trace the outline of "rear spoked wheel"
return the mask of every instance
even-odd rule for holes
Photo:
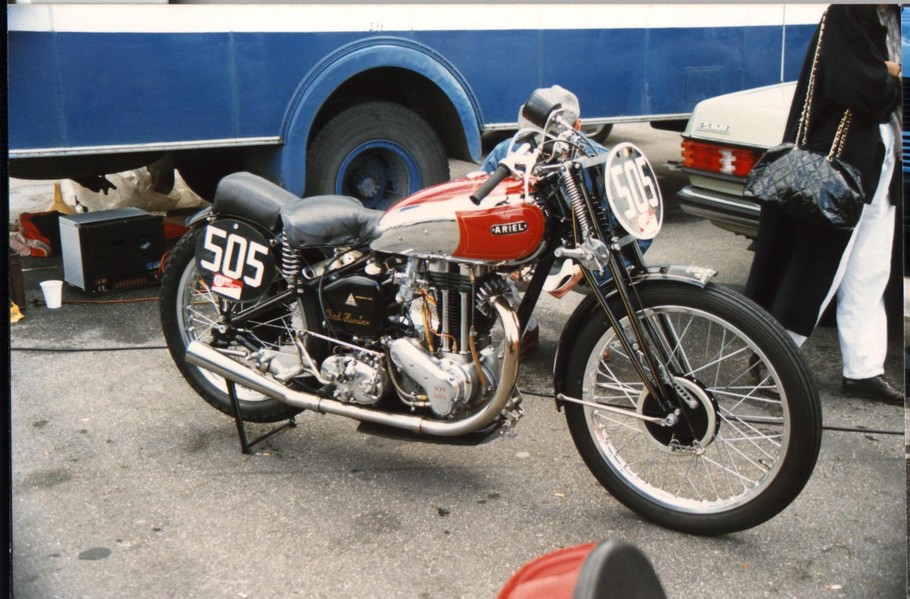
[[[651,334],[649,342],[663,349],[671,375],[674,400],[669,409],[647,391],[605,317],[581,330],[571,354],[566,395],[584,400],[585,404],[566,403],[567,422],[581,456],[600,482],[627,507],[662,526],[689,533],[710,535],[738,531],[760,524],[780,512],[795,499],[808,480],[816,462],[821,438],[821,416],[817,392],[804,362],[785,332],[762,310],[744,298],[718,286],[698,287],[665,281],[638,285],[641,302],[639,317]],[[632,412],[652,419],[636,419],[619,412]],[[631,337],[627,319],[620,323]],[[614,309],[621,313],[618,298],[614,298]]]
[[[219,330],[224,328],[226,312],[247,308],[256,302],[243,303],[229,302],[213,293],[200,275],[195,258],[196,240],[202,229],[193,230],[178,242],[168,259],[161,290],[161,319],[164,336],[173,359],[186,380],[205,401],[226,415],[233,415],[225,378],[186,362],[186,347],[195,340],[210,344],[216,343],[218,336],[229,340],[217,344],[224,349],[248,350],[252,348],[261,348],[274,351],[292,361],[297,359],[298,350],[293,341],[293,332],[307,328],[307,323],[319,322],[314,307],[307,302],[291,299],[244,323],[241,331],[232,336]],[[238,386],[237,392],[242,420],[252,422],[269,423],[288,419],[302,411],[244,387]],[[283,284],[280,280],[274,284],[274,289],[257,301],[262,303],[275,295]]]

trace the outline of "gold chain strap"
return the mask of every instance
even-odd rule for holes
[[[821,47],[827,13],[827,9],[823,14],[820,24],[819,34],[807,87],[806,97],[799,121],[796,142],[797,146],[807,146],[808,127],[815,90],[815,77],[821,51]],[[846,109],[841,119],[827,158],[830,161],[841,156],[852,119],[853,114],[851,109]]]
[[[846,109],[842,117],[827,158],[830,161],[836,158],[840,158],[842,152],[844,147],[847,135],[852,119],[853,113],[851,109]]]
[[[796,141],[796,146],[805,146],[807,142],[808,126],[812,104],[814,98],[815,78],[820,55],[821,47],[827,13],[827,9],[823,14],[820,24],[819,33],[807,88],[806,95],[798,126]]]

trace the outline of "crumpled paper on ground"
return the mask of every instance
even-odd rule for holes
[[[164,194],[155,190],[152,184],[152,174],[145,168],[107,175],[106,178],[116,187],[102,192],[94,192],[71,180],[62,180],[61,185],[64,203],[74,207],[77,212],[90,212],[127,207],[135,207],[150,212],[166,212],[186,208],[202,206],[205,202],[188,187],[179,174],[175,172],[175,184],[170,193]]]

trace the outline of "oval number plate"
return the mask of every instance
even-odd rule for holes
[[[644,154],[635,146],[629,143],[620,143],[612,148],[608,154],[606,166],[606,195],[614,216],[624,229],[635,238],[645,240],[654,238],[660,230],[663,217],[663,203],[656,175]]]

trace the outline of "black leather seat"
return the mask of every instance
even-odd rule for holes
[[[378,236],[377,227],[384,212],[365,208],[354,198],[336,195],[306,197],[283,207],[280,212],[285,232],[292,246],[299,248],[346,246],[356,246],[370,242]]]
[[[277,232],[282,226],[292,246],[306,248],[361,245],[373,240],[377,235],[376,227],[384,212],[364,208],[357,199],[338,195],[328,195],[300,198],[268,180],[247,172],[240,172],[229,175],[222,179],[217,187],[213,201],[214,211],[219,214],[237,216],[254,222],[265,228]]]
[[[301,199],[277,185],[259,176],[246,172],[238,172],[224,177],[218,184],[213,200],[213,209],[218,214],[239,216],[256,223],[269,230],[276,231],[280,223],[280,211],[282,207]]]

